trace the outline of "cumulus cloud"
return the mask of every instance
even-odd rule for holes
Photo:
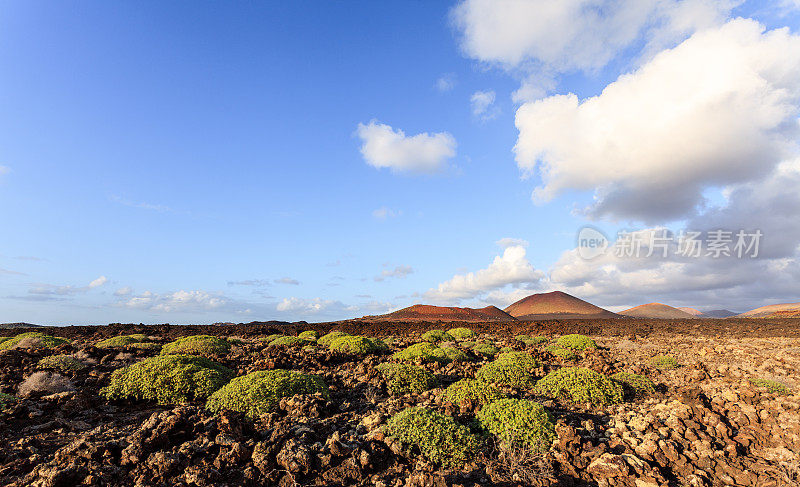
[[[402,211],[398,210],[394,210],[390,208],[384,206],[377,209],[373,210],[372,214],[373,218],[380,220],[385,220],[389,218],[393,218],[401,215]]]
[[[456,142],[453,136],[446,132],[430,134],[424,133],[408,136],[400,129],[395,130],[390,126],[373,120],[367,124],[359,124],[355,133],[362,141],[361,152],[367,164],[377,168],[388,168],[397,173],[407,173],[430,174],[439,172],[445,168],[447,161],[456,155]]]
[[[488,267],[472,272],[457,275],[424,293],[425,298],[436,302],[449,303],[457,303],[461,300],[474,298],[510,285],[520,285],[525,284],[530,287],[536,286],[538,282],[546,277],[544,273],[535,269],[527,258],[525,244],[510,245],[510,238],[499,241],[506,244],[502,254],[495,257]]]
[[[498,109],[494,106],[496,95],[494,91],[476,91],[471,97],[470,99],[473,115],[485,121],[494,118],[498,113]]]
[[[92,289],[102,286],[109,281],[105,276],[101,276],[84,286],[63,285],[43,284],[38,284],[30,288],[27,293],[31,294],[45,296],[45,295],[56,296],[68,296],[85,293]]]
[[[108,282],[108,280],[105,276],[101,276],[96,279],[90,282],[88,286],[90,289],[102,286]]]
[[[181,290],[176,292],[166,293],[155,293],[150,291],[146,291],[139,295],[133,297],[122,303],[124,307],[146,310],[166,312],[197,312],[222,309],[233,304],[231,300],[221,295],[209,293],[205,291],[196,290],[190,291]]]
[[[133,289],[129,286],[125,286],[116,290],[113,294],[114,296],[118,297],[122,297],[130,295],[133,293]]]
[[[348,306],[336,300],[328,300],[321,298],[306,299],[295,297],[290,297],[282,299],[276,306],[277,311],[290,313],[314,315],[327,312],[356,311],[358,308],[354,306]]]
[[[691,216],[704,201],[703,192],[708,188],[740,183],[759,178],[796,150],[800,93],[800,38],[783,29],[768,31],[754,20],[736,19],[722,26],[697,33],[672,50],[663,51],[637,71],[620,77],[599,95],[581,101],[574,94],[553,96],[520,106],[515,119],[519,134],[515,149],[517,164],[525,175],[539,174],[543,183],[533,192],[535,200],[546,201],[569,189],[595,190],[596,203],[586,211],[593,216],[656,222]]]
[[[604,66],[634,44],[644,44],[644,54],[672,45],[698,30],[720,24],[729,16],[731,9],[741,2],[733,0],[562,0],[557,2],[546,0],[463,0],[450,12],[453,22],[461,36],[461,48],[468,57],[503,68],[524,78],[525,82],[515,97],[522,98],[538,97],[552,85],[552,77],[560,73],[575,71],[592,72]]]
[[[377,282],[381,282],[389,278],[403,278],[414,272],[412,267],[403,265],[399,265],[391,269],[384,269],[380,275],[374,277],[373,280]]]

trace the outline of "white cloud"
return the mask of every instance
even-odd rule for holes
[[[399,265],[391,269],[384,269],[380,275],[373,277],[374,281],[379,282],[386,280],[388,278],[404,278],[410,274],[414,272],[412,267],[403,265]]]
[[[127,296],[132,294],[133,290],[130,286],[126,286],[116,290],[113,294],[115,296],[120,297]]]
[[[493,118],[498,114],[498,110],[494,105],[496,95],[494,91],[476,91],[471,97],[470,99],[473,115],[483,120],[488,120]]]
[[[436,87],[438,91],[443,92],[451,91],[454,87],[456,82],[456,77],[455,73],[447,73],[438,78],[436,82]]]
[[[274,281],[275,283],[282,284],[294,285],[298,285],[301,283],[297,280],[289,277],[281,277],[283,278],[275,279]]]
[[[101,276],[96,279],[90,282],[88,286],[90,289],[102,286],[108,282],[108,280],[105,276]]]
[[[221,295],[213,294],[200,290],[188,291],[181,290],[174,292],[161,294],[147,291],[124,302],[123,305],[130,308],[166,312],[175,312],[179,311],[188,312],[199,312],[220,309],[234,304],[229,299]]]
[[[672,50],[664,51],[634,73],[624,75],[604,89],[601,95],[580,101],[574,94],[553,96],[521,106],[515,118],[519,136],[515,149],[518,166],[526,175],[539,174],[543,184],[534,191],[534,199],[545,201],[569,189],[595,190],[596,203],[588,210],[593,216],[643,220],[650,223],[691,216],[702,202],[704,189],[745,182],[761,177],[796,149],[800,95],[800,38],[783,29],[765,32],[763,26],[752,20],[736,19],[720,27],[698,33]]]
[[[404,132],[373,120],[368,124],[359,124],[356,131],[357,136],[362,140],[361,152],[367,164],[377,168],[388,168],[397,173],[412,173],[431,174],[439,172],[446,166],[447,161],[456,155],[456,142],[453,136],[445,132],[432,134],[423,133],[412,136],[406,136]]]
[[[729,16],[732,8],[742,2],[737,0],[516,0],[464,0],[451,10],[452,20],[461,34],[461,48],[466,55],[474,59],[501,67],[526,79],[521,90],[514,95],[519,99],[541,96],[546,89],[552,86],[552,77],[560,73],[579,70],[590,72],[597,70],[635,44],[643,44],[644,55],[673,45],[698,30],[720,24]]]
[[[503,251],[502,255],[496,256],[488,267],[474,272],[456,275],[449,280],[439,284],[437,288],[431,289],[424,293],[424,297],[433,301],[447,303],[456,303],[461,300],[474,298],[509,285],[524,285],[533,286],[546,277],[544,273],[535,269],[526,257],[526,250],[524,245],[508,245]],[[510,239],[503,239],[499,241],[508,244]]]
[[[307,299],[295,297],[284,298],[276,307],[277,311],[298,314],[309,314],[314,315],[326,312],[340,312],[344,310],[356,311],[358,308],[354,306],[347,306],[339,301],[319,298]]]
[[[372,215],[375,218],[379,220],[383,220],[396,217],[402,215],[402,211],[398,210],[394,210],[390,208],[384,206],[377,209],[373,210]]]

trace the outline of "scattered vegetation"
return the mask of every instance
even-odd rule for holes
[[[154,401],[163,405],[178,404],[196,400],[204,400],[234,377],[234,372],[226,367],[203,357],[188,355],[159,355],[118,370],[112,374],[110,385],[100,390],[102,396],[111,399],[142,399]]]
[[[37,364],[37,368],[42,369],[49,369],[58,371],[66,374],[80,371],[87,367],[84,363],[77,359],[69,355],[53,355],[42,358]]]
[[[278,338],[284,337],[286,335],[278,334],[271,334],[273,335],[269,335],[262,337],[258,338],[264,345],[268,345],[274,340]]]
[[[476,345],[477,344],[475,341],[471,341],[467,340],[469,341],[464,341],[459,343],[459,345],[463,348],[470,349]]]
[[[321,337],[317,340],[317,344],[323,346],[327,347],[336,339],[342,337],[349,336],[349,334],[343,332],[337,331],[333,331]]]
[[[486,343],[481,343],[472,347],[472,351],[478,354],[490,357],[494,357],[500,350],[494,344]]]
[[[298,336],[299,338],[307,340],[316,341],[319,337],[320,339],[320,333],[316,331],[312,330],[302,331]]]
[[[541,344],[545,343],[549,341],[546,337],[539,336],[533,337],[526,335],[519,335],[514,338],[518,341],[523,343],[528,346],[532,346]]]
[[[322,379],[315,375],[302,374],[298,372],[279,369],[258,371],[247,375],[235,378],[212,394],[206,404],[206,408],[214,412],[222,410],[232,410],[240,412],[251,418],[256,418],[274,408],[283,397],[290,397],[297,394],[310,394],[321,393],[324,397],[328,397],[328,389]]]
[[[565,348],[560,348],[554,347],[552,348],[548,347],[548,351],[553,355],[563,360],[576,360],[580,357],[571,349]]]
[[[437,329],[435,330],[431,330],[424,333],[421,338],[427,342],[436,343],[446,341],[453,341],[456,339],[447,332]]]
[[[18,394],[22,397],[28,397],[34,393],[38,393],[44,395],[49,395],[76,390],[74,384],[67,378],[60,374],[42,371],[34,373],[19,385]]]
[[[401,351],[396,352],[393,357],[400,360],[415,360],[419,359],[425,362],[447,362],[451,361],[444,349],[430,343],[424,342],[416,344],[410,346]]]
[[[362,355],[376,352],[387,348],[385,344],[379,339],[373,339],[362,336],[352,336],[348,335],[339,337],[334,340],[330,343],[329,348],[334,351],[355,355]]]
[[[654,367],[661,369],[673,369],[678,367],[679,365],[678,361],[674,357],[667,355],[659,355],[654,357],[650,360],[650,364]]]
[[[6,409],[16,402],[17,402],[17,398],[12,395],[4,393],[0,393],[0,410]]]
[[[611,379],[621,383],[625,389],[629,392],[631,397],[641,397],[655,393],[655,384],[648,378],[644,376],[625,372],[619,372],[610,376]]]
[[[204,335],[195,335],[177,339],[173,342],[164,345],[160,354],[175,354],[204,356],[205,357],[213,355],[224,355],[230,352],[231,345],[228,341],[214,336]]]
[[[533,375],[532,370],[540,366],[539,362],[530,355],[524,352],[512,352],[500,354],[493,362],[483,365],[476,374],[476,379],[484,382],[519,388],[524,388],[531,387],[536,383]]]
[[[535,452],[541,452],[549,450],[553,441],[556,437],[554,425],[547,411],[540,404],[528,400],[507,398],[495,401],[480,410],[477,415],[477,419],[485,429],[499,438],[504,445],[511,446],[524,446]]]
[[[311,342],[298,336],[281,336],[276,338],[275,338],[268,343],[268,347],[279,346],[292,347],[299,346],[303,346],[307,345]]]
[[[430,409],[422,407],[410,407],[396,414],[388,421],[387,432],[403,444],[416,446],[427,459],[447,467],[460,467],[470,460],[476,454],[478,446],[477,438],[464,426],[459,424],[451,417]]]
[[[593,404],[607,405],[622,402],[624,398],[624,390],[621,384],[604,375],[583,367],[566,367],[551,372],[537,383],[534,389],[534,393],[553,398],[563,398],[578,402],[589,402]]]
[[[448,360],[456,362],[461,361],[461,362],[470,360],[470,357],[464,352],[460,349],[452,346],[442,346],[441,348],[444,352],[445,355]]]
[[[754,386],[766,388],[767,392],[782,395],[787,395],[790,393],[790,389],[784,384],[773,380],[757,378],[755,379],[750,379],[750,381]]]
[[[506,397],[495,385],[472,379],[466,378],[458,381],[450,385],[445,391],[444,400],[456,404],[460,404],[463,402],[467,402],[485,405],[493,401]]]
[[[447,334],[453,338],[459,340],[465,340],[473,338],[477,335],[472,329],[463,327],[454,328],[447,331]]]
[[[15,348],[53,348],[70,342],[66,338],[50,336],[39,332],[25,332],[0,342],[0,350],[7,350]]]
[[[579,334],[569,334],[571,335],[566,335],[559,338],[556,343],[559,348],[566,348],[574,350],[597,349],[597,345],[594,340],[587,336]]]
[[[436,378],[428,371],[421,367],[406,363],[384,363],[376,367],[386,381],[388,389],[391,394],[398,395],[413,393],[420,393],[436,386],[437,382]]]
[[[149,341],[147,336],[143,334],[133,334],[129,335],[123,335],[106,339],[95,344],[95,347],[100,348],[120,348],[139,343],[144,343]]]

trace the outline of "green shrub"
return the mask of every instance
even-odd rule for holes
[[[577,334],[571,334],[560,337],[557,341],[557,346],[560,348],[566,348],[576,350],[597,349],[597,345],[595,341],[588,336]]]
[[[259,340],[265,345],[269,345],[273,340],[284,337],[286,335],[278,334],[273,334],[268,336],[260,337]]]
[[[516,340],[521,342],[528,346],[541,344],[548,342],[548,338],[540,336],[533,337],[526,335],[520,335],[515,337]]]
[[[550,449],[556,436],[555,427],[549,414],[539,403],[527,400],[507,398],[495,401],[478,411],[477,418],[482,427],[499,438],[502,443],[510,447],[522,446],[534,452],[544,452]]]
[[[143,334],[133,334],[131,335],[123,335],[106,339],[95,344],[95,347],[100,348],[119,348],[128,346],[137,343],[143,343],[149,341],[147,336]]]
[[[563,348],[555,348],[557,347],[552,348],[548,347],[548,351],[553,355],[563,360],[576,360],[580,357],[571,349]]]
[[[215,355],[224,355],[230,352],[231,345],[228,341],[214,336],[204,335],[195,335],[177,339],[173,342],[164,345],[160,354],[176,354],[206,356]]]
[[[388,336],[381,340],[387,345],[393,345],[401,340],[394,336]]]
[[[400,360],[413,360],[420,359],[426,362],[448,362],[450,361],[445,350],[430,343],[424,342],[422,343],[414,344],[401,351],[396,352],[393,357]]]
[[[291,347],[308,345],[311,342],[302,338],[293,336],[281,336],[270,341],[267,347],[280,346]]]
[[[77,372],[87,367],[84,363],[69,355],[54,355],[42,358],[37,364],[37,368],[42,369],[50,369],[59,371],[63,373]]]
[[[419,407],[410,407],[396,414],[388,421],[387,432],[403,444],[417,446],[425,458],[448,467],[460,467],[472,459],[477,452],[478,444],[476,436],[470,433],[469,429],[458,423],[451,417],[430,409]]]
[[[0,343],[4,343],[3,342],[11,339],[11,337],[0,337]]]
[[[376,366],[376,370],[378,370],[386,381],[388,390],[391,394],[398,395],[413,393],[420,393],[436,386],[437,380],[430,372],[423,368],[411,364],[403,363],[385,363]]]
[[[0,411],[7,408],[17,401],[16,397],[12,395],[4,393],[0,393]]]
[[[499,351],[498,347],[493,344],[487,343],[476,344],[473,348],[472,346],[472,351],[478,354],[490,357],[494,357]]]
[[[151,342],[139,342],[128,345],[128,347],[136,349],[147,350],[160,350],[162,347],[162,345],[157,343]]]
[[[159,355],[115,371],[112,375],[110,385],[100,391],[107,399],[121,399],[126,398],[151,400],[163,405],[177,404],[195,400],[205,399],[235,376],[233,371],[207,358],[189,355]]]
[[[532,370],[540,366],[539,362],[530,355],[524,352],[512,352],[500,354],[493,362],[483,365],[476,374],[476,378],[484,382],[519,388],[523,388],[532,387],[535,382]]]
[[[243,345],[246,341],[240,337],[226,337],[226,340],[232,345],[236,346]]]
[[[471,329],[463,327],[458,327],[460,328],[455,328],[451,329],[445,332],[453,338],[459,340],[464,340],[474,338],[477,334]]]
[[[7,339],[1,342],[0,343],[0,350],[8,350],[13,348],[26,339],[30,339],[35,342],[38,347],[49,348],[53,348],[70,342],[66,338],[50,336],[39,332],[26,332]]]
[[[619,372],[610,376],[610,378],[622,384],[624,388],[628,390],[633,397],[640,397],[655,393],[655,384],[648,378],[644,376],[625,372]]]
[[[434,343],[445,341],[454,341],[454,337],[448,333],[442,330],[437,329],[425,332],[421,337],[423,341]]]
[[[604,375],[588,369],[579,367],[566,367],[551,372],[537,383],[534,389],[534,393],[553,398],[565,398],[577,402],[587,402],[604,405],[622,402],[624,398],[624,391],[621,384]]]
[[[678,367],[679,365],[678,361],[674,357],[667,355],[659,355],[654,357],[650,360],[650,364],[654,367],[661,369],[673,369]]]
[[[781,395],[787,395],[790,393],[790,389],[786,385],[779,382],[767,379],[762,379],[759,378],[755,379],[750,379],[750,382],[757,387],[761,387],[766,388],[769,393],[773,393]]]
[[[342,332],[337,331],[333,331],[321,337],[317,340],[317,344],[323,346],[328,347],[336,339],[341,337],[350,336],[349,334]]]
[[[459,343],[459,345],[463,348],[470,349],[476,345],[477,343],[474,341],[464,341]]]
[[[464,352],[458,348],[450,346],[444,346],[440,349],[444,351],[444,353],[446,358],[450,361],[462,362],[470,360],[469,356]]]
[[[319,338],[320,338],[320,333],[316,331],[312,330],[308,330],[300,333],[297,337],[308,340],[315,341]]]
[[[343,353],[355,355],[363,355],[379,351],[385,349],[386,345],[379,340],[374,340],[370,338],[362,336],[352,336],[348,335],[339,337],[332,341],[329,346],[331,350]]]
[[[496,400],[506,397],[495,385],[472,379],[466,378],[458,381],[450,385],[445,391],[444,400],[456,404],[460,404],[465,401],[484,405]]]
[[[231,410],[241,412],[251,418],[256,418],[276,407],[282,397],[290,397],[297,394],[310,394],[319,393],[328,398],[328,388],[319,376],[303,374],[298,372],[278,369],[257,371],[244,376],[236,377],[211,395],[206,404],[206,408],[214,412],[222,410]]]

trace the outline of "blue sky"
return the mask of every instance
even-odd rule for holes
[[[760,22],[765,30],[788,26],[784,41],[793,48],[798,16],[790,3],[779,9],[753,3],[716,5],[712,19],[705,10],[678,15],[682,2],[664,2],[627,23],[635,30],[628,39],[607,39],[619,29],[599,30],[597,39],[570,38],[572,29],[559,29],[563,44],[513,35],[481,37],[482,29],[498,34],[511,19],[498,15],[494,25],[482,25],[484,3],[476,2],[280,2],[219,4],[215,2],[6,2],[0,13],[0,217],[5,237],[0,244],[0,322],[27,321],[50,325],[123,321],[177,323],[279,319],[325,320],[379,313],[418,302],[457,305],[505,305],[521,295],[559,288],[614,309],[656,300],[699,307],[731,306],[747,291],[754,306],[795,296],[795,288],[748,288],[730,276],[685,287],[670,281],[654,287],[629,284],[642,269],[625,262],[578,269],[565,259],[581,226],[591,223],[612,235],[620,228],[678,227],[716,219],[734,228],[724,212],[733,210],[730,194],[745,193],[792,156],[794,131],[780,128],[797,121],[797,97],[780,101],[788,113],[769,126],[733,127],[710,143],[723,148],[725,138],[748,133],[754,142],[741,150],[760,162],[738,164],[729,153],[702,155],[709,170],[683,181],[705,198],[690,208],[653,212],[623,206],[651,188],[631,174],[622,179],[577,177],[583,172],[615,174],[618,170],[599,153],[589,169],[579,169],[584,155],[568,153],[565,147],[589,142],[559,140],[568,130],[540,103],[573,92],[580,101],[600,94],[621,75],[647,69],[665,48],[705,51],[700,34],[722,32],[735,16]],[[562,159],[548,161],[556,178],[548,181],[531,159],[514,152],[513,147],[531,144],[539,162],[549,153],[562,153]],[[785,80],[769,76],[782,69],[795,76],[794,50],[760,75],[778,91]],[[648,262],[640,279],[650,282],[667,274],[668,262]],[[387,147],[359,130],[361,126],[400,138]],[[553,133],[520,125],[525,107]],[[580,26],[579,13],[554,12],[555,21]],[[758,263],[766,268],[795,257],[792,251]],[[684,262],[683,275],[707,274],[707,268]],[[751,98],[750,85],[719,87]],[[610,52],[576,52],[590,45],[612,45]],[[652,144],[640,150],[642,161],[662,150]],[[531,201],[536,187],[544,187],[553,194]],[[613,25],[615,13],[602,11],[599,20]],[[654,99],[671,95],[649,85]],[[673,19],[699,20],[687,28]],[[364,152],[369,138],[376,143],[374,152]],[[619,114],[618,100],[605,103]],[[605,272],[601,290],[595,273]]]

